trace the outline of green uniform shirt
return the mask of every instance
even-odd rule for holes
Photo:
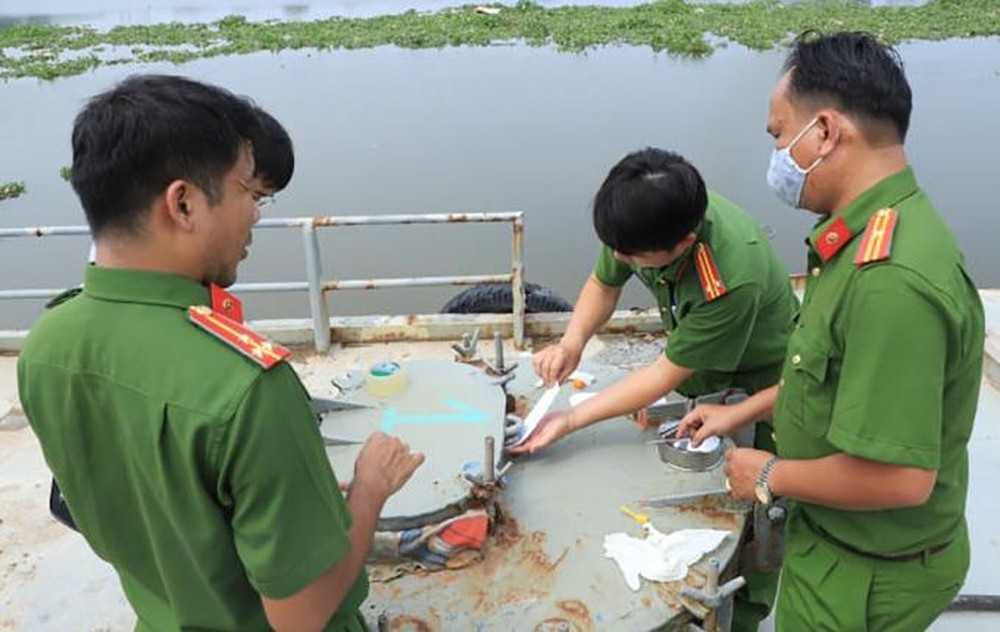
[[[668,338],[665,354],[675,364],[696,372],[676,390],[687,396],[695,396],[732,388],[742,388],[752,393],[778,382],[788,337],[792,330],[798,306],[791,287],[788,273],[779,260],[768,237],[757,222],[737,206],[711,191],[706,216],[697,232],[698,241],[709,246],[726,292],[714,300],[707,300],[691,251],[664,268],[647,268],[629,265],[615,258],[611,249],[603,245],[595,266],[594,275],[602,284],[620,288],[633,274],[649,288],[656,300]]]
[[[951,232],[920,189],[909,167],[864,192],[837,216],[823,219],[809,236],[809,275],[799,323],[790,340],[774,417],[779,456],[794,459],[814,459],[838,452],[886,463],[938,471],[930,500],[918,507],[876,511],[848,511],[802,503],[806,515],[833,536],[859,549],[885,554],[909,552],[950,540],[963,526],[968,470],[966,445],[970,437],[980,386],[985,326],[982,305]],[[872,213],[888,206],[898,213],[889,259],[857,266],[854,260]],[[839,250],[825,261],[819,252],[842,243]],[[839,220],[847,230],[835,230]]]
[[[350,514],[328,461],[306,393],[291,367],[282,362],[267,371],[188,321],[187,306],[210,304],[206,288],[189,280],[165,274],[93,267],[87,269],[84,293],[44,314],[30,333],[18,363],[20,399],[79,528],[93,550],[115,568],[138,618],[139,630],[257,630],[269,628],[258,595],[285,599],[304,587],[348,554]],[[358,607],[368,592],[363,571],[326,629],[364,630]]]

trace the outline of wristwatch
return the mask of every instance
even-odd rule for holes
[[[769,485],[769,478],[772,470],[779,459],[777,456],[772,456],[764,465],[759,472],[754,489],[757,500],[763,505],[770,505],[773,501],[773,495]]]

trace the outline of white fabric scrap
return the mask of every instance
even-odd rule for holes
[[[682,529],[666,535],[659,531],[649,522],[642,526],[647,536],[639,539],[623,533],[607,534],[604,539],[605,556],[616,561],[629,587],[636,592],[640,586],[640,575],[650,581],[665,582],[680,580],[687,576],[689,566],[720,545],[730,531],[709,529]]]

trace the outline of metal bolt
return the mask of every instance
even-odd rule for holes
[[[784,507],[778,505],[774,505],[767,509],[767,516],[768,520],[775,523],[784,521],[786,517],[786,511]]]
[[[720,561],[716,558],[710,558],[708,562],[709,567],[706,585],[704,591],[708,596],[713,597],[718,593],[718,583],[720,572]]]
[[[495,465],[494,442],[494,436],[485,436],[485,453],[483,479],[485,484],[491,484],[495,482]]]
[[[503,344],[501,333],[497,330],[494,334],[495,364],[495,368],[499,373],[503,373],[505,370]]]

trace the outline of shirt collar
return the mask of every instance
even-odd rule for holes
[[[206,305],[210,304],[208,288],[188,278],[172,274],[141,270],[95,266],[88,266],[85,274],[84,293],[94,298],[109,301],[160,305],[185,309],[193,305]]]
[[[862,232],[873,214],[880,209],[894,206],[917,191],[918,187],[912,167],[907,167],[875,184],[853,200],[838,214],[823,217],[812,230],[806,240],[811,249],[825,261],[833,257],[856,235]]]

